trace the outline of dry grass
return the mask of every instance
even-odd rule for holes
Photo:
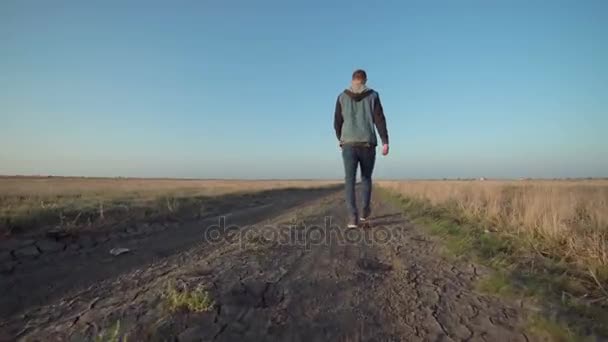
[[[93,216],[102,218],[114,210],[138,207],[148,207],[157,212],[160,207],[165,211],[176,212],[179,205],[184,203],[183,199],[190,199],[285,188],[314,188],[338,183],[331,180],[196,180],[150,179],[51,177],[0,177],[0,230],[11,231],[11,227],[17,227],[21,230],[39,226],[43,224],[53,222],[65,227],[83,222],[85,216],[89,218]]]
[[[291,187],[302,188],[315,187],[339,183],[334,180],[207,180],[153,179],[103,178],[40,177],[0,177],[0,196],[7,197],[46,198],[77,197],[99,197],[103,198],[114,197],[128,194],[151,195],[162,193],[171,193],[182,192],[190,194],[215,195],[241,191],[252,191]]]
[[[435,205],[455,205],[467,216],[476,219],[483,219],[491,223],[491,227],[526,238],[533,242],[540,253],[561,258],[567,261],[576,263],[584,269],[608,265],[608,181],[593,180],[589,181],[380,181],[379,185],[409,197],[426,200]]]

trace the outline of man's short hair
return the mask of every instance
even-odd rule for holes
[[[358,69],[353,72],[352,77],[353,81],[355,79],[360,79],[364,81],[368,80],[367,79],[367,75],[366,72],[362,69]]]

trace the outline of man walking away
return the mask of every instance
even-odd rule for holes
[[[357,227],[359,221],[363,222],[369,219],[371,212],[370,204],[372,185],[371,177],[375,162],[377,141],[376,132],[376,127],[383,145],[382,154],[387,155],[389,151],[386,122],[378,92],[366,86],[367,76],[365,70],[356,70],[352,76],[351,86],[339,95],[336,103],[334,121],[334,127],[342,152],[345,174],[345,196],[348,213],[348,228]],[[359,218],[356,200],[355,187],[358,164],[361,169],[361,176],[363,204],[361,215]]]

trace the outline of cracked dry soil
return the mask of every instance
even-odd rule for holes
[[[13,268],[1,275],[0,340],[49,341],[88,341],[120,324],[120,334],[132,341],[263,341],[278,340],[301,341],[526,341],[534,339],[524,333],[525,311],[514,303],[477,293],[473,289],[473,283],[484,270],[471,264],[446,259],[440,256],[438,243],[406,220],[398,209],[377,196],[373,198],[374,215],[369,227],[351,231],[344,229],[345,213],[341,189],[317,190],[268,193],[255,201],[256,206],[243,206],[226,217],[226,225],[237,225],[240,238],[226,234],[213,241],[203,241],[204,230],[218,218],[186,223],[167,229],[148,229],[76,248],[45,243],[46,253],[35,243],[30,255],[13,253]],[[187,288],[205,287],[215,304],[206,312],[168,311],[163,294],[168,280]],[[109,249],[117,246],[131,248],[132,252],[115,257],[108,254]],[[285,244],[286,233],[299,238]]]

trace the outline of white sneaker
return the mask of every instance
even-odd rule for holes
[[[359,220],[361,222],[365,222],[369,219],[368,218],[360,217]]]
[[[358,227],[357,224],[349,224],[348,223],[347,228],[357,228]]]

